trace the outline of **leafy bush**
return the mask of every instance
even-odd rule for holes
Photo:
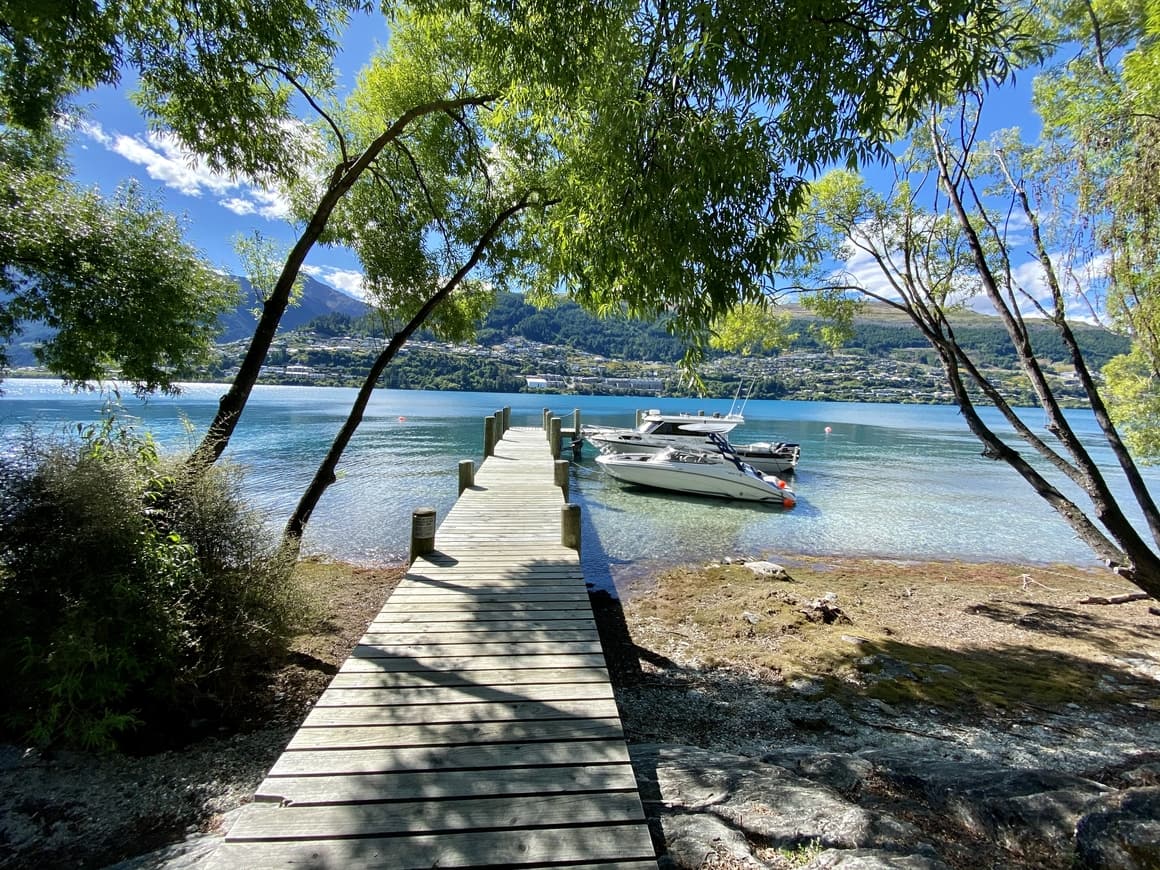
[[[239,497],[237,471],[215,467],[191,474],[176,460],[161,458],[152,440],[115,425],[111,418],[101,425],[80,430],[76,437],[42,444],[29,436],[15,453],[0,462],[0,611],[6,615],[0,642],[0,665],[6,678],[0,690],[4,729],[42,745],[60,743],[88,748],[109,748],[144,723],[178,721],[211,707],[220,713],[237,706],[252,678],[281,650],[301,608],[290,581],[290,563],[266,547],[261,524]]]

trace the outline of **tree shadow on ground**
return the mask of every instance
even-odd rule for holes
[[[607,659],[636,658],[616,670],[633,678],[615,683],[628,742],[682,744],[782,765],[803,776],[805,761],[836,753],[870,759],[875,772],[854,782],[823,782],[864,808],[891,814],[917,826],[952,868],[1062,866],[1054,862],[1070,860],[1070,834],[1034,830],[1015,819],[989,831],[929,797],[924,760],[1015,779],[1028,767],[1040,767],[1064,775],[1079,774],[1119,788],[1121,771],[1160,756],[1160,727],[1155,709],[1157,681],[1127,666],[1022,644],[959,651],[890,639],[852,644],[849,652],[826,661],[813,676],[795,680],[792,688],[775,677],[763,678],[743,668],[705,668],[679,664],[664,656],[636,646],[626,625],[617,650],[604,649]],[[657,770],[637,770],[638,779],[659,849],[665,848],[661,822],[670,803],[657,785]],[[755,847],[796,848],[795,844],[754,842]]]

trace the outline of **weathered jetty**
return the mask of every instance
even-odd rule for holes
[[[411,567],[231,828],[210,864],[216,868],[308,867],[457,868],[484,867],[656,868],[656,863],[579,562],[577,507],[567,505],[550,437],[560,429],[508,429],[506,412],[485,428],[483,464],[460,467],[461,496],[435,533],[433,517],[417,511]]]

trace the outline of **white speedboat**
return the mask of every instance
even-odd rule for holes
[[[775,474],[791,473],[796,469],[800,456],[800,444],[785,442],[756,442],[747,444],[731,444],[742,460],[752,465],[760,471]]]
[[[701,450],[713,450],[709,434],[725,435],[744,422],[744,417],[738,413],[706,415],[678,414],[663,414],[658,410],[651,410],[642,415],[640,424],[635,428],[601,427],[583,427],[582,437],[602,453],[658,453],[670,448]]]
[[[605,453],[595,459],[601,468],[616,479],[636,485],[692,494],[775,503],[792,508],[796,500],[793,492],[786,483],[775,476],[763,473],[741,460],[723,436],[714,434],[709,437],[715,452],[669,447],[658,452],[638,453]]]

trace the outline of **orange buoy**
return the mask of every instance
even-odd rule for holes
[[[783,506],[787,508],[791,508],[796,504],[795,500],[792,496],[786,495],[783,500]]]

